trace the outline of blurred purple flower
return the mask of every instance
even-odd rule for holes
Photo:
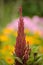
[[[37,17],[39,16],[34,16],[33,18],[27,17],[23,17],[24,21],[24,25],[25,29],[28,29],[33,32],[37,31],[41,31],[39,32],[43,33],[43,18]],[[19,18],[17,19],[16,19],[7,25],[8,30],[9,29],[14,29],[12,30],[16,29],[17,31],[18,27]]]

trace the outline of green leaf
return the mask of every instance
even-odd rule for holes
[[[16,60],[22,64],[23,64],[22,60],[18,57],[15,57]]]
[[[10,65],[3,59],[0,60],[0,65]]]
[[[42,59],[43,58],[39,58],[38,60],[34,62],[34,65],[38,64]]]
[[[34,58],[33,53],[31,53],[29,58],[26,63],[28,64],[26,65],[30,65],[34,63]]]
[[[36,45],[32,45],[31,47],[32,51],[30,52],[34,53],[37,53],[39,48],[40,47]]]

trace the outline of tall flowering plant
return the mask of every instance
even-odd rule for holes
[[[42,61],[43,61],[42,55],[38,54],[38,51],[37,51],[38,49],[36,48],[37,46],[35,46],[32,48],[30,50],[29,45],[28,45],[29,43],[28,42],[26,43],[26,40],[25,40],[25,33],[24,33],[24,22],[23,22],[23,17],[22,17],[22,8],[20,8],[20,19],[19,19],[19,23],[18,23],[18,35],[16,39],[16,45],[15,45],[15,55],[17,56],[15,57],[16,59],[15,59],[15,64],[14,65],[41,65],[42,62],[42,65],[43,65],[43,62]],[[34,48],[35,47],[35,48]],[[32,50],[33,49],[33,50]],[[35,50],[35,51],[34,50]],[[30,53],[31,52],[31,53]]]
[[[26,65],[26,61],[27,61],[30,53],[29,44],[27,47],[26,43],[24,30],[24,24],[22,16],[22,8],[20,6],[20,17],[18,25],[18,35],[16,40],[15,51],[16,56],[22,60],[22,63],[18,62],[16,58],[15,63],[15,65]]]

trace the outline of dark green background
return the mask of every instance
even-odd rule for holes
[[[22,1],[23,11],[23,15],[26,16],[31,16],[36,15],[43,16],[43,0],[22,0],[23,2]],[[13,2],[17,2],[17,0],[4,0],[4,2],[5,4],[9,2],[9,3],[13,1]]]
[[[37,15],[37,16],[43,17],[43,0],[0,0],[0,13],[1,15],[0,15],[0,26],[2,28],[5,27],[7,24],[12,21],[12,19],[17,18],[19,15],[17,7],[19,7],[20,5],[22,5],[23,11],[22,14],[23,14],[23,16],[29,16],[32,17],[32,16]],[[18,1],[18,5],[17,5],[17,1]],[[21,3],[22,2],[22,3]],[[19,6],[18,5],[19,5]]]

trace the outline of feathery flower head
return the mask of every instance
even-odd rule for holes
[[[24,30],[24,24],[22,14],[22,8],[20,6],[20,17],[18,25],[18,35],[16,40],[15,51],[16,56],[20,58],[21,59],[22,59],[23,65],[26,64],[26,62],[28,59],[30,52],[29,46],[26,46],[26,43]],[[15,64],[16,65],[22,65],[22,64],[20,64],[16,59]]]

